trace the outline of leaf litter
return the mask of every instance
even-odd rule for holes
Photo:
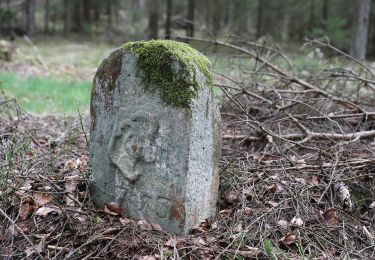
[[[290,115],[296,116],[294,123],[303,130],[302,126],[295,123],[302,118],[320,118],[320,114],[297,114],[304,112],[297,106],[288,110],[260,110],[255,107],[267,107],[264,100],[253,99],[245,112],[231,100],[224,100],[222,105],[223,129],[224,136],[220,169],[220,192],[218,213],[216,217],[207,220],[185,237],[168,234],[161,229],[160,225],[122,215],[121,207],[113,202],[98,209],[92,205],[88,187],[90,169],[86,145],[79,118],[56,116],[37,117],[22,112],[15,102],[1,103],[0,132],[0,194],[0,207],[2,211],[0,218],[0,257],[7,259],[35,259],[40,255],[45,258],[66,259],[87,259],[91,258],[114,259],[288,259],[317,258],[321,259],[374,258],[374,222],[375,195],[374,181],[375,163],[373,155],[375,145],[372,139],[356,142],[339,143],[334,140],[319,142],[311,138],[301,145],[283,140],[276,136],[256,136],[258,132],[247,128],[249,120],[257,119],[266,127],[280,127]],[[332,108],[330,101],[317,99],[313,96],[303,100],[307,105],[324,109],[325,102]],[[275,92],[263,92],[265,98],[275,98],[274,105],[279,95]],[[246,137],[236,138],[244,133],[257,141],[249,142]],[[87,115],[82,118],[87,132],[89,120]],[[282,133],[282,138],[291,137],[292,133]],[[293,85],[290,93],[299,93]],[[314,129],[321,125],[307,124]],[[245,101],[239,94],[237,102]],[[351,111],[342,110],[340,116]],[[328,115],[338,116],[337,111]],[[290,125],[285,129],[292,130]]]

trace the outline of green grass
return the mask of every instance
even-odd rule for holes
[[[35,114],[49,113],[72,114],[77,113],[76,99],[78,101],[81,111],[88,111],[90,99],[91,83],[90,81],[83,81],[67,79],[60,79],[48,77],[43,77],[39,76],[35,77],[31,76],[24,76],[13,73],[2,73],[0,76],[0,88],[10,95],[15,97],[22,109]]]

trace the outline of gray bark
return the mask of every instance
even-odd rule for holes
[[[353,42],[352,53],[353,57],[354,57],[360,60],[364,60],[366,57],[367,44],[368,36],[369,18],[370,12],[370,0],[361,0],[359,1],[358,12],[357,21],[355,33],[355,37]]]
[[[32,35],[34,33],[35,29],[35,16],[36,0],[26,0],[25,3],[25,28],[28,35]]]
[[[148,27],[148,39],[157,39],[158,37],[158,31],[159,11],[159,0],[149,0],[148,3],[149,12]]]

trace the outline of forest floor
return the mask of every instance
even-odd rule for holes
[[[294,61],[297,77],[292,84],[286,73],[273,78],[277,71],[271,67],[272,72],[263,70],[266,63],[244,63],[236,57],[228,62],[217,61],[224,70],[217,69],[216,82],[224,92],[221,101],[223,143],[220,167],[220,193],[217,216],[207,220],[186,237],[173,236],[163,231],[157,224],[128,218],[120,214],[117,208],[109,205],[103,208],[94,208],[88,190],[90,170],[88,158],[89,119],[87,113],[66,116],[58,115],[33,115],[25,112],[11,96],[2,94],[0,98],[0,222],[0,257],[6,259],[145,259],[370,259],[375,258],[375,141],[373,113],[375,109],[372,72],[352,74],[343,80],[334,74],[342,71],[329,68],[328,61],[316,64],[326,69],[312,70],[316,61]],[[311,94],[311,89],[317,84],[325,91]],[[277,63],[282,69],[289,66]],[[319,51],[313,50],[314,55],[319,55]],[[301,78],[314,85],[307,85]],[[359,68],[350,66],[353,71]],[[339,69],[347,68],[345,64]]]

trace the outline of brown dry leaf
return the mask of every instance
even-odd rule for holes
[[[88,156],[84,155],[82,156],[78,159],[76,160],[80,160],[79,169],[82,171],[87,171],[88,167]]]
[[[200,237],[196,237],[193,242],[194,244],[199,246],[203,246],[207,244],[205,240],[204,242],[204,239]]]
[[[106,212],[111,214],[114,215],[122,215],[122,211],[123,211],[121,207],[115,202],[110,202],[105,205],[105,208],[111,212]]]
[[[178,245],[182,242],[181,238],[170,237],[165,243],[164,246],[174,248],[174,247],[178,247]]]
[[[52,201],[53,200],[53,196],[51,194],[39,193],[35,193],[34,192],[33,197],[34,202],[40,206],[42,206]]]
[[[277,191],[277,185],[275,184],[271,184],[273,185],[270,185],[266,187],[269,192],[274,193]]]
[[[16,194],[16,195],[21,197],[20,194],[22,194],[26,191],[27,191],[31,190],[32,186],[32,185],[34,182],[35,181],[27,180],[26,180],[22,186],[22,187],[19,188]]]
[[[306,185],[307,181],[303,178],[300,178],[296,177],[295,180],[300,183],[304,185]]]
[[[238,202],[239,202],[239,196],[237,191],[233,190],[232,190],[228,192],[225,198],[225,201],[230,204],[234,204]]]
[[[156,260],[155,256],[140,256],[135,259],[139,260]]]
[[[278,204],[278,202],[272,201],[267,201],[267,204],[271,205],[272,207],[276,207]]]
[[[364,226],[362,226],[362,229],[363,233],[370,242],[373,243],[374,239],[375,238],[373,234],[369,232],[369,230]]]
[[[125,218],[120,217],[119,220],[122,225],[124,225],[124,226],[129,224],[133,222],[131,219]]]
[[[247,246],[245,247],[249,250],[229,250],[227,251],[233,254],[239,255],[243,257],[253,259],[253,258],[258,259],[258,257],[262,256],[263,253],[261,249]]]
[[[55,213],[60,214],[61,212],[61,210],[59,208],[51,206],[50,207],[44,206],[42,207],[40,207],[35,213],[36,216],[42,216],[42,217],[46,216],[50,213]]]
[[[29,201],[28,199],[23,201],[22,201],[19,208],[19,214],[22,220],[28,219],[26,218],[33,213],[36,207],[31,199]]]
[[[310,181],[311,185],[316,186],[319,184],[319,180],[317,176],[315,175],[313,175]]]
[[[322,217],[325,223],[328,227],[335,227],[337,226],[338,218],[336,209],[332,208],[328,208],[324,213],[321,213],[321,217]]]
[[[66,195],[64,196],[64,200],[67,206],[75,206],[75,201],[71,198],[74,197],[73,192],[75,192],[76,188],[80,181],[80,176],[78,175],[73,175],[71,176],[67,176],[63,179],[66,181],[65,184],[65,193],[66,191],[69,195],[70,196]]]
[[[281,219],[283,220],[279,220],[277,223],[277,225],[281,227],[282,228],[287,228],[289,226],[289,222],[287,220]]]
[[[160,225],[156,223],[151,223],[151,225],[153,229],[154,230],[158,231],[162,231],[162,229],[161,225]]]
[[[33,255],[35,251],[33,247],[30,247],[26,248],[24,253],[26,253],[26,258],[28,258],[32,255]]]
[[[294,234],[290,233],[287,234],[287,235],[281,238],[278,242],[280,245],[280,246],[287,247],[292,244],[295,243],[296,239],[296,236]]]
[[[78,168],[78,167],[77,163],[73,160],[68,160],[64,165],[64,170],[66,171],[70,171]]]
[[[138,220],[137,223],[138,228],[142,229],[140,230],[150,231],[152,230],[152,226],[145,220]]]
[[[232,211],[232,209],[225,209],[220,211],[219,210],[219,215],[223,218],[225,219],[229,217],[231,215]]]
[[[211,224],[207,219],[203,222],[201,222],[200,226],[197,228],[192,229],[199,232],[207,232],[210,228],[211,230]]]
[[[303,226],[304,222],[300,217],[293,217],[291,221],[290,222],[291,225],[295,227],[299,227]]]

